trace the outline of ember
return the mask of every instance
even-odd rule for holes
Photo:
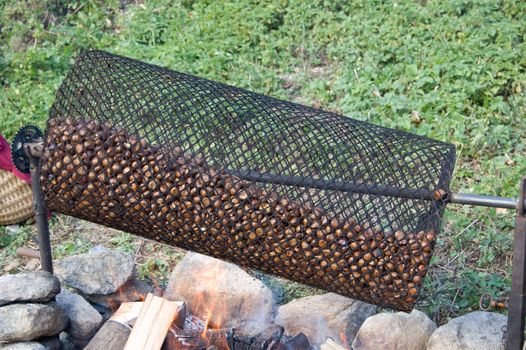
[[[280,327],[280,329],[273,334],[270,338],[261,343],[256,340],[256,337],[248,337],[238,336],[233,328],[227,335],[228,349],[231,350],[308,350],[312,348],[306,336],[302,332],[293,337],[284,336],[284,329]]]
[[[269,338],[261,340],[262,335],[254,336],[246,336],[236,334],[236,329],[227,330],[215,330],[209,329],[205,332],[198,331],[190,329],[180,329],[173,327],[168,333],[167,337],[162,349],[165,350],[306,350],[313,349],[306,336],[302,332],[293,337],[284,336],[284,330],[281,326]]]
[[[162,350],[308,350],[312,348],[306,336],[302,332],[293,337],[284,335],[284,328],[276,325],[269,325],[266,330],[257,335],[247,336],[233,328],[229,330],[224,328],[211,328],[209,321],[201,319],[189,313],[185,315],[184,323],[175,320],[167,335]],[[215,304],[213,302],[209,308],[213,308]],[[222,318],[219,314],[216,318]],[[205,316],[209,317],[212,315],[208,314]]]
[[[215,329],[208,328],[208,322],[202,320],[189,313],[186,317],[182,328],[179,327],[174,323],[168,332],[165,342],[162,349],[165,350],[189,350],[212,349],[227,349],[226,340],[226,334],[227,330]]]

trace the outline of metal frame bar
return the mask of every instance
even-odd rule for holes
[[[409,188],[405,189],[391,186],[359,184],[349,182],[334,180],[316,179],[311,177],[291,176],[287,176],[283,175],[244,170],[226,170],[230,174],[245,180],[291,186],[315,188],[319,189],[372,195],[396,197],[400,198],[434,200],[436,197],[435,193],[426,189],[413,189]]]
[[[522,350],[524,345],[525,339],[524,333],[525,329],[526,305],[526,215],[524,201],[526,198],[526,177],[521,181],[521,190],[519,200],[522,205],[518,206],[515,224],[514,239],[514,248],[512,264],[512,286],[509,298],[506,347],[506,350]]]
[[[41,170],[40,163],[42,153],[42,142],[39,143],[27,143],[23,146],[25,152],[29,158],[31,170],[32,190],[34,202],[36,225],[37,223],[38,237],[39,251],[42,269],[53,274],[52,253],[49,230],[48,215],[48,210],[43,199],[40,181]]]
[[[333,181],[322,179],[316,179],[311,177],[289,176],[245,170],[226,170],[230,174],[236,176],[242,179],[257,182],[268,183],[291,186],[317,188],[319,189],[373,195],[425,200],[433,200],[446,199],[448,203],[513,209],[517,209],[519,204],[519,200],[510,198],[461,193],[450,193],[447,198],[441,198],[442,195],[440,191],[434,192],[427,189],[406,189],[390,186],[383,186],[377,185],[373,186],[365,184],[357,184],[341,181]],[[525,200],[522,205],[526,205]]]

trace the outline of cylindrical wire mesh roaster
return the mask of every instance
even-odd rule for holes
[[[225,260],[362,300],[400,310],[410,310],[417,298],[431,257],[454,165],[455,153],[453,145],[374,125],[320,110],[275,99],[237,88],[100,51],[89,51],[80,56],[60,87],[47,124],[41,181],[47,205],[53,210]]]

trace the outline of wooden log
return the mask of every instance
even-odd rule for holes
[[[150,293],[147,297],[142,307],[136,322],[133,327],[132,331],[124,348],[126,350],[160,350],[170,326],[184,307],[184,302],[169,301],[161,297],[157,297]]]
[[[131,332],[131,327],[127,325],[110,319],[106,322],[88,344],[85,348],[85,350],[98,350],[102,349],[107,350],[123,350]]]
[[[40,255],[39,251],[31,248],[25,247],[21,247],[16,250],[16,254],[21,257],[26,257],[31,258],[40,259]]]
[[[128,302],[122,303],[119,308],[105,324],[101,328],[84,349],[89,350],[98,350],[102,349],[107,350],[123,350],[131,332],[131,328],[130,324],[136,320],[140,312],[143,302]]]

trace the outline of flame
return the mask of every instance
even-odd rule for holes
[[[126,302],[145,301],[145,295],[140,293],[131,285],[134,281],[129,281],[120,287],[119,287],[117,291],[108,297],[107,302],[109,308],[114,312],[119,308],[122,302]]]
[[[197,317],[202,318],[205,323],[204,327],[201,333],[201,338],[206,339],[210,330],[215,329],[222,329],[226,327],[225,318],[228,313],[228,306],[225,299],[225,288],[229,288],[225,284],[225,269],[221,268],[221,264],[204,264],[203,269],[199,276],[199,283],[203,283],[203,288],[198,288],[196,296],[196,304],[191,306]]]
[[[340,331],[339,336],[340,344],[343,344],[344,348],[350,350],[350,348],[348,344],[348,338],[344,331]]]
[[[210,326],[210,321],[212,317],[212,312],[210,308],[206,308],[206,315],[204,316],[205,322],[205,326],[202,333],[201,332],[201,337],[206,337],[207,332]]]
[[[234,327],[239,328],[243,327],[252,320],[247,319],[243,325],[235,323],[241,321],[238,317],[232,317],[244,312],[243,305],[235,306],[229,305],[231,289],[236,287],[229,276],[231,267],[226,263],[207,257],[202,258],[196,258],[194,269],[198,266],[198,271],[193,270],[189,282],[173,285],[174,290],[166,291],[186,300],[187,313],[184,327],[181,331],[186,337],[182,335],[178,338],[184,349],[201,349],[213,345],[219,349],[228,349],[227,338],[228,331]]]

